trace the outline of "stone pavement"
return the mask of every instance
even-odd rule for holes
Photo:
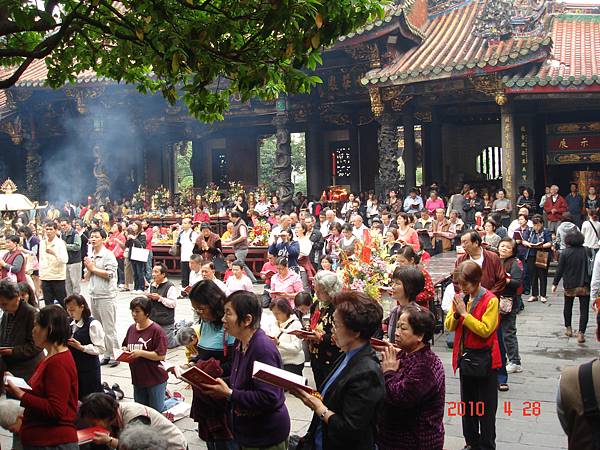
[[[560,289],[555,296],[550,293],[548,304],[526,304],[526,309],[518,316],[518,333],[523,373],[509,375],[510,391],[499,394],[499,404],[497,414],[497,448],[513,450],[557,449],[566,448],[567,442],[556,416],[555,398],[560,371],[564,366],[580,364],[598,356],[600,345],[595,339],[595,322],[591,320],[586,334],[587,342],[581,345],[573,338],[563,337],[562,316],[562,293]],[[445,336],[437,335],[434,348],[446,366],[446,402],[460,402],[458,378],[451,371],[451,350],[446,348]],[[103,379],[111,385],[117,382],[125,393],[126,401],[131,400],[133,391],[130,381],[129,368],[125,363],[115,368],[102,367]],[[293,397],[288,396],[286,403],[292,418],[292,433],[303,434],[308,426],[311,416],[308,409]],[[445,419],[446,438],[445,448],[449,450],[461,449],[464,445],[460,416],[450,416],[447,408]],[[118,299],[118,335],[121,340],[132,321],[128,307],[129,302],[134,296],[130,293],[120,293]],[[198,438],[193,420],[187,418],[177,422],[178,426],[183,429],[192,450],[206,448],[205,444]],[[192,320],[192,310],[188,300],[182,298],[177,306],[176,320]],[[168,389],[181,391],[187,400],[191,401],[191,390],[185,388],[185,384],[171,376]],[[174,363],[185,362],[183,349],[172,349],[167,356],[168,361]],[[0,448],[11,448],[8,432],[0,429]],[[307,367],[304,373],[313,385],[311,370]],[[574,320],[575,328],[579,317],[577,304]],[[447,266],[448,260],[437,264]],[[432,273],[439,270],[432,266]],[[272,314],[267,309],[264,314]]]

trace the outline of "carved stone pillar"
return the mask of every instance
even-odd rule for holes
[[[111,197],[111,181],[106,169],[105,160],[104,162],[105,157],[100,144],[96,143],[93,147],[92,150],[94,158],[94,162],[93,173],[96,180],[95,198],[96,204],[106,204],[106,199]]]
[[[291,211],[294,186],[291,180],[292,170],[291,148],[290,137],[290,133],[287,127],[288,119],[287,113],[278,113],[272,121],[276,129],[276,138],[277,144],[274,167],[276,188],[281,207],[287,212]]]
[[[391,113],[386,112],[382,114],[378,120],[380,124],[378,136],[379,162],[379,173],[378,194],[386,194],[393,189],[398,189],[398,161],[397,163],[398,153],[397,129],[394,117]]]
[[[403,156],[402,154],[405,167],[405,195],[411,189],[416,186],[416,151],[414,127],[414,117],[412,112],[407,112],[403,114],[404,143]]]
[[[24,145],[26,152],[26,192],[29,199],[33,201],[35,200],[40,201],[40,191],[41,169],[42,159],[39,150],[40,146],[39,143],[29,138],[25,140]]]
[[[517,158],[515,140],[515,121],[512,109],[509,104],[501,107],[501,122],[502,154],[502,173],[503,187],[506,192],[506,197],[511,200],[514,206],[516,200],[516,189],[515,182],[517,174]]]

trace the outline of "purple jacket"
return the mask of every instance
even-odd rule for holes
[[[431,350],[428,344],[422,349],[410,354],[399,352],[400,368],[396,371],[388,371],[384,373],[386,392],[383,410],[380,417],[377,443],[380,449],[385,450],[393,449],[414,450],[442,450],[444,442],[444,428],[443,424],[445,401],[445,376],[442,362]]]
[[[253,362],[257,361],[277,367],[282,368],[282,362],[281,357],[273,341],[266,335],[262,329],[258,329],[251,339],[246,352],[242,354],[240,342],[236,342],[229,384],[232,390],[231,401],[231,413],[232,429],[235,441],[243,447],[267,447],[275,445],[283,441],[288,437],[290,430],[290,418],[286,407],[283,389],[274,386],[257,380],[253,380],[252,376]]]

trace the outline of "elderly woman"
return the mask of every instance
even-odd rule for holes
[[[390,260],[399,252],[401,248],[401,243],[397,242],[398,238],[398,230],[394,227],[389,227],[385,235],[385,240],[384,249],[386,260]]]
[[[376,416],[382,404],[385,393],[384,381],[378,359],[370,344],[370,339],[380,326],[383,310],[379,304],[364,293],[354,292],[340,292],[333,298],[336,308],[334,313],[335,333],[335,342],[343,353],[333,366],[331,372],[319,390],[322,400],[299,389],[291,392],[315,413],[305,439],[318,450],[348,449],[359,450],[373,449],[375,445]]]
[[[425,279],[420,270],[414,267],[400,266],[395,269],[392,276],[392,291],[391,296],[396,301],[396,305],[390,312],[389,318],[387,319],[388,327],[387,332],[390,343],[395,344],[396,327],[400,316],[404,308],[411,304],[415,304],[417,296],[423,291],[425,284]]]
[[[455,294],[452,306],[445,319],[445,326],[450,331],[455,331],[452,361],[454,372],[460,367],[460,383],[461,401],[467,404],[483,404],[482,414],[465,414],[462,418],[463,433],[467,446],[474,448],[482,448],[491,449],[495,448],[495,420],[498,400],[497,379],[497,370],[502,365],[497,333],[498,321],[498,300],[494,294],[481,286],[482,268],[473,261],[468,260],[461,263],[454,272],[453,279],[465,296]]]
[[[258,361],[282,369],[281,357],[274,343],[260,327],[262,308],[260,302],[253,292],[239,291],[230,295],[226,300],[223,321],[225,330],[238,340],[234,353],[231,373],[228,384],[220,377],[217,385],[203,385],[205,391],[214,398],[228,399],[231,410],[234,439],[242,449],[260,448],[266,450],[285,450],[290,429],[290,419],[285,403],[285,397],[282,389],[269,384],[254,380],[252,376],[254,362]]]
[[[24,449],[40,447],[64,450],[75,450],[79,449],[76,429],[74,423],[77,414],[78,388],[77,368],[67,345],[67,341],[71,334],[70,319],[65,310],[57,305],[48,305],[40,310],[36,318],[32,334],[35,345],[46,350],[47,357],[39,364],[29,381],[32,390],[24,391],[8,380],[7,391],[13,398],[19,400],[25,409],[19,435]]]
[[[310,329],[315,334],[307,339],[310,356],[310,360],[316,386],[319,388],[330,371],[333,364],[340,355],[340,350],[335,344],[332,339],[333,329],[333,315],[335,308],[331,300],[335,294],[341,291],[343,286],[336,273],[327,271],[319,271],[316,275],[313,282],[315,293],[317,300],[311,307],[310,318]]]
[[[270,296],[272,300],[281,299],[285,299],[293,306],[293,301],[297,293],[303,291],[303,283],[299,274],[294,271],[289,269],[288,264],[288,258],[281,256],[276,258],[276,268],[277,272],[271,277]]]
[[[383,352],[381,365],[384,375],[386,394],[378,428],[377,448],[383,450],[401,449],[406,450],[416,449],[442,450],[444,442],[444,428],[443,424],[445,400],[445,377],[443,364],[439,358],[429,347],[434,334],[435,318],[431,312],[413,304],[403,309],[395,329],[395,341],[397,348],[389,344]]]
[[[120,403],[111,396],[101,393],[96,393],[88,395],[81,404],[79,411],[80,417],[94,426],[99,426],[109,431],[109,433],[97,433],[94,439],[95,444],[104,445],[112,449],[122,448],[120,440],[122,430],[130,424],[141,423],[150,426],[165,438],[168,446],[163,448],[178,450],[186,450],[187,442],[181,430],[156,410],[134,402],[126,402]]]
[[[497,233],[496,235],[497,224],[494,220],[490,218],[485,222],[484,227],[485,232],[482,237],[482,242],[485,247],[489,250],[496,252],[498,251],[498,246],[500,242],[501,238]]]

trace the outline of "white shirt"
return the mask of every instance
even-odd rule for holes
[[[276,334],[273,335],[278,339],[277,347],[281,355],[282,361],[285,364],[291,364],[296,365],[303,364],[305,359],[302,340],[295,336],[287,333],[296,330],[301,330],[302,326],[299,320],[296,318],[293,312],[292,316],[285,322],[276,327]]]
[[[364,230],[368,230],[368,229],[364,224],[360,227],[358,228],[354,227],[353,232],[354,236],[362,242],[363,240],[364,234]]]
[[[481,253],[481,256],[477,259],[470,257],[470,260],[474,262],[480,266],[481,268],[484,260],[484,254],[482,249]]]
[[[191,256],[193,252],[193,250],[198,234],[191,229],[190,228],[187,232],[183,230],[180,234],[178,239],[181,246],[180,248],[181,262],[189,262]]]
[[[94,355],[102,355],[105,351],[105,345],[104,343],[105,333],[101,324],[98,320],[95,319],[90,322],[89,328],[89,332],[91,344],[82,345],[83,348],[82,351],[87,354]],[[83,319],[80,319],[77,323],[74,321],[71,322],[71,327],[73,334],[78,328],[82,328],[84,323]]]
[[[599,235],[600,237],[600,222],[596,221],[592,222],[588,219],[583,222],[581,229],[581,231],[584,236],[584,246],[592,249],[596,249],[600,248]]]
[[[250,279],[244,274],[242,274],[242,278],[238,280],[234,275],[229,276],[226,283],[226,287],[230,294],[237,291],[243,290],[251,292],[253,291],[252,287],[252,283]]]
[[[313,243],[311,242],[309,237],[306,235],[302,238],[297,238],[297,240],[299,244],[300,251],[299,255],[300,257],[304,256],[308,256],[311,252]]]
[[[517,219],[514,219],[510,224],[507,230],[507,236],[511,238],[512,240],[515,231],[517,231],[520,227],[520,226]],[[533,227],[533,224],[531,220],[527,220],[527,226],[531,228]]]
[[[198,282],[204,279],[203,278],[201,271],[196,272],[192,270],[190,271],[189,280],[189,286],[193,286]]]

